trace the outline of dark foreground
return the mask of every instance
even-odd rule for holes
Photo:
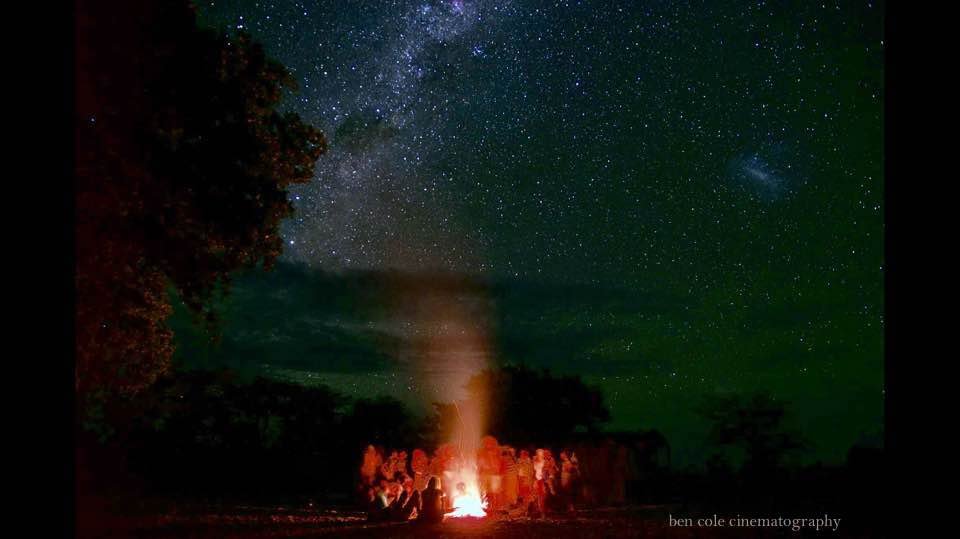
[[[692,516],[679,506],[634,506],[630,507],[581,510],[568,515],[536,519],[520,516],[502,515],[480,519],[449,519],[440,525],[423,525],[415,523],[367,523],[362,513],[348,510],[324,509],[291,509],[280,507],[237,507],[227,511],[195,510],[190,512],[172,511],[162,515],[114,521],[106,526],[102,520],[96,533],[80,533],[79,536],[95,537],[190,538],[232,538],[236,539],[296,537],[379,538],[479,538],[483,537],[574,539],[637,537],[660,538],[865,537],[883,537],[880,533],[857,530],[841,524],[837,531],[808,529],[793,531],[788,528],[719,528],[670,526],[669,516]]]

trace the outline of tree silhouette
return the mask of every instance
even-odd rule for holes
[[[611,416],[604,404],[602,394],[598,389],[587,386],[579,377],[555,377],[548,372],[537,372],[522,366],[508,366],[497,370],[486,370],[472,377],[467,385],[467,389],[473,399],[488,403],[488,432],[495,436],[510,440],[514,443],[549,442],[564,439],[579,429],[594,431]]]
[[[798,434],[787,429],[784,422],[787,412],[786,405],[765,394],[760,393],[747,397],[734,395],[708,397],[699,408],[698,412],[711,423],[710,438],[712,442],[720,446],[735,447],[743,450],[745,458],[744,472],[752,474],[768,472],[780,466],[784,457],[803,448],[804,444]]]
[[[345,419],[345,434],[354,446],[358,456],[360,450],[368,444],[382,445],[388,447],[413,447],[422,441],[416,421],[404,404],[393,397],[381,396],[371,399],[359,399],[354,402],[349,414]]]
[[[282,251],[278,225],[292,210],[285,188],[311,179],[315,161],[326,148],[322,134],[293,115],[276,110],[285,90],[296,87],[285,67],[267,58],[261,47],[244,35],[229,37],[198,28],[192,6],[187,1],[83,1],[77,4],[76,101],[76,382],[79,395],[108,390],[124,393],[138,392],[167,369],[172,350],[171,333],[164,323],[171,312],[169,285],[192,312],[212,325],[215,320],[210,301],[216,292],[228,291],[231,271],[263,264],[268,268]]]
[[[323,489],[339,492],[350,488],[356,468],[354,464],[368,443],[410,448],[418,439],[420,426],[402,403],[388,398],[354,401],[324,386],[307,386],[265,378],[240,383],[227,372],[201,371],[174,372],[159,378],[157,382],[128,401],[127,406],[135,409],[123,446],[132,456],[132,471],[158,491],[191,494],[202,493],[248,496],[315,493]]]

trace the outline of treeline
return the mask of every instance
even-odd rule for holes
[[[96,455],[113,455],[101,459],[95,474],[104,475],[104,467],[134,477],[148,494],[204,498],[225,496],[238,498],[319,497],[348,499],[357,480],[362,452],[370,444],[386,448],[423,448],[429,451],[451,438],[457,420],[452,403],[434,403],[434,413],[424,418],[415,417],[401,401],[388,397],[351,399],[325,386],[308,386],[261,377],[245,382],[229,371],[172,371],[133,398],[115,397],[102,401],[97,413],[90,413],[79,434],[86,448]],[[578,433],[594,432],[609,415],[598,392],[575,377],[559,377],[517,366],[479,373],[468,385],[470,398],[476,398],[493,382],[500,387],[489,396],[489,411],[494,419],[486,431],[514,443],[541,442],[562,443]]]
[[[264,378],[241,383],[228,371],[188,371],[164,376],[135,399],[107,404],[111,414],[105,418],[100,441],[90,440],[95,450],[115,448],[126,472],[136,478],[147,494],[193,498],[230,497],[248,499],[347,494],[355,480],[363,448],[370,443],[392,446],[421,444],[424,424],[414,418],[403,404],[393,398],[349,399],[324,386],[311,387]]]
[[[308,386],[265,378],[241,381],[230,371],[173,371],[133,398],[105,401],[78,434],[84,453],[95,458],[85,460],[86,471],[111,488],[162,498],[277,502],[281,500],[353,503],[363,452],[370,443],[384,450],[421,448],[430,454],[440,443],[450,441],[459,414],[452,403],[436,403],[432,416],[416,418],[401,401],[387,397],[351,399],[325,386]],[[803,505],[861,507],[875,503],[883,470],[882,451],[854,447],[845,466],[798,466],[787,458],[805,445],[799,435],[784,427],[785,405],[763,397],[714,399],[704,403],[703,413],[712,419],[710,437],[717,452],[702,471],[671,470],[669,442],[658,431],[606,432],[601,427],[608,415],[600,394],[576,377],[561,377],[520,367],[506,367],[480,373],[466,386],[471,397],[487,393],[489,421],[486,431],[510,446],[576,450],[591,480],[624,482],[621,503],[686,503],[737,509]],[[590,472],[592,466],[611,463],[612,454],[624,461],[615,473]],[[746,458],[738,467],[721,456],[730,449]]]

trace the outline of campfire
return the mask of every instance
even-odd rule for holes
[[[476,471],[471,469],[470,472],[463,470],[461,472],[461,480],[456,486],[451,505],[454,510],[445,516],[456,518],[469,517],[485,517],[488,503],[481,495],[477,482]]]
[[[487,502],[482,500],[478,490],[474,489],[462,495],[455,496],[453,502],[454,511],[446,515],[449,517],[459,518],[464,517],[486,517]]]

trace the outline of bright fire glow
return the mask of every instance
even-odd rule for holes
[[[486,517],[486,512],[487,502],[482,500],[478,492],[474,491],[455,497],[453,503],[455,510],[447,515],[451,517]]]

